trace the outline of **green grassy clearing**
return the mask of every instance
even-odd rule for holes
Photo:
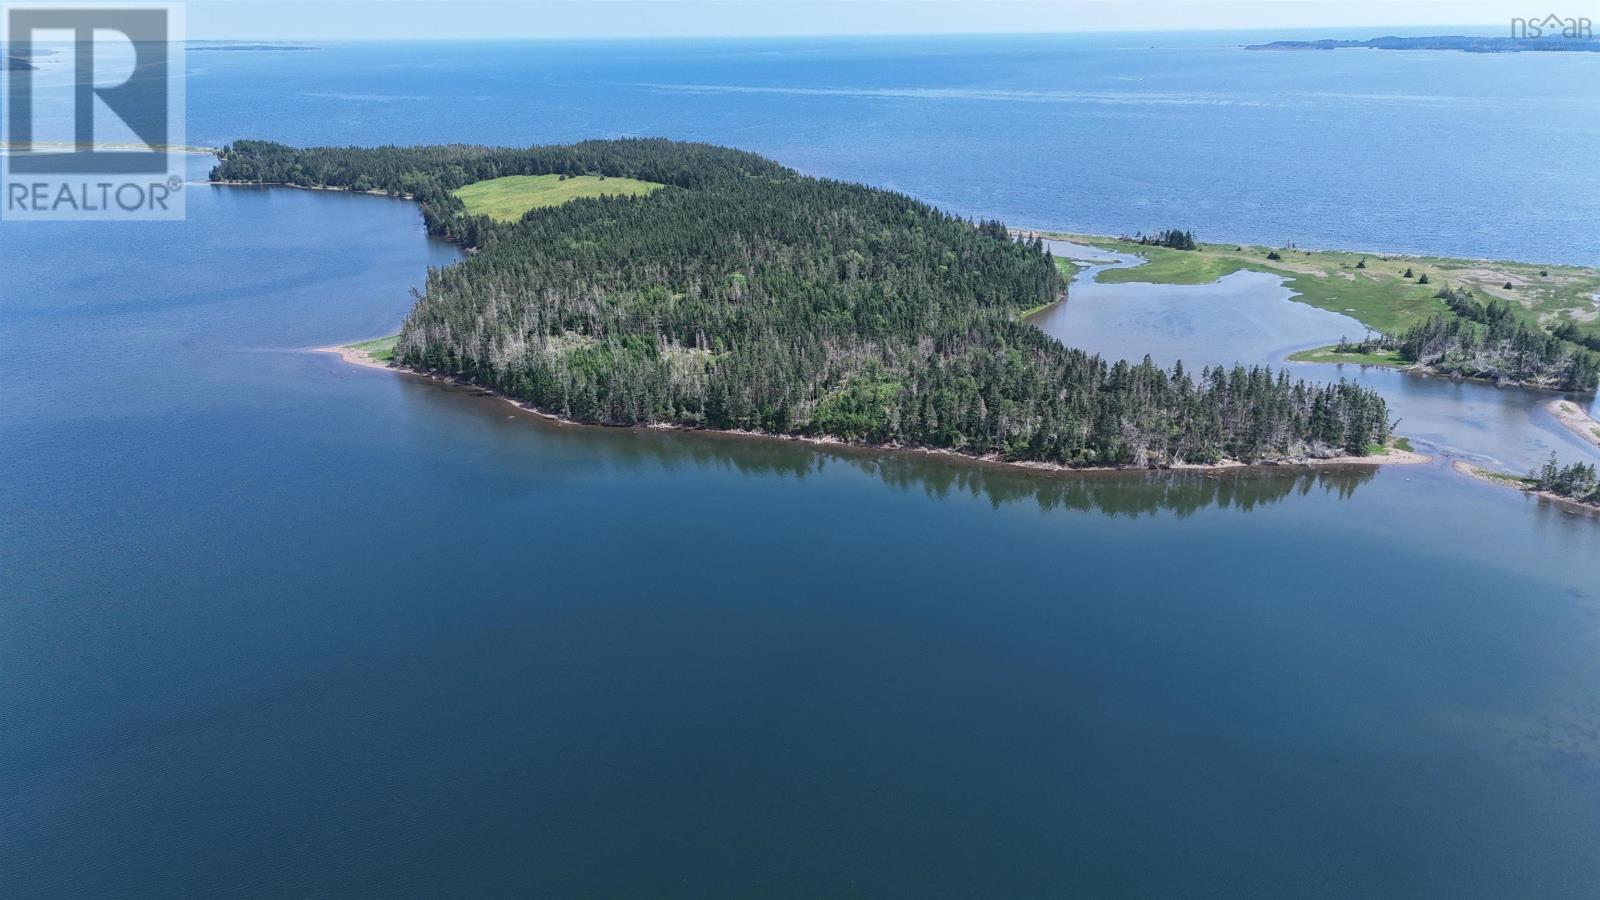
[[[358,350],[366,353],[371,360],[388,363],[393,360],[398,339],[398,335],[392,335],[358,343],[347,345],[352,349]]]
[[[453,192],[464,203],[469,214],[486,215],[503,222],[515,221],[531,209],[559,205],[574,199],[616,195],[645,196],[665,185],[630,178],[584,175],[564,177],[557,174],[532,176],[524,175],[507,176],[466,185]]]
[[[1102,271],[1096,280],[1102,283],[1132,283],[1137,282],[1188,285],[1207,284],[1240,270],[1250,267],[1248,261],[1243,258],[1220,254],[1207,253],[1203,250],[1183,251],[1160,247],[1143,247],[1133,243],[1115,242],[1118,246],[1106,248],[1142,255],[1149,261],[1135,269],[1121,269]]]
[[[1106,283],[1205,284],[1242,269],[1283,276],[1299,302],[1352,316],[1375,330],[1395,334],[1448,308],[1435,295],[1443,285],[1466,286],[1482,300],[1498,299],[1510,302],[1531,323],[1549,327],[1571,320],[1587,334],[1600,332],[1600,269],[1436,257],[1386,256],[1375,253],[1278,249],[1279,261],[1266,258],[1275,248],[1203,243],[1193,252],[1146,246],[1113,238],[1067,234],[1059,237],[1101,248],[1144,256],[1149,262],[1136,268],[1102,271],[1096,280]],[[1424,273],[1431,283],[1417,283]],[[1414,278],[1403,277],[1409,267]]]

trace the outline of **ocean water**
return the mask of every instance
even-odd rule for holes
[[[1001,216],[1012,224],[1114,234],[1174,226],[1193,229],[1201,238],[1593,264],[1600,261],[1600,120],[1600,54],[1482,54],[1376,51],[1301,53],[1243,51],[1241,45],[1286,35],[1249,33],[803,40],[338,44],[310,53],[190,53],[188,138],[209,146],[249,135],[299,144],[474,142],[521,145],[605,136],[648,135],[723,143],[766,154],[806,172],[898,189],[967,216]]]
[[[1443,467],[1195,475],[1046,475],[933,458],[700,434],[553,426],[474,392],[343,364],[310,348],[393,331],[427,268],[456,260],[404,201],[300,191],[193,186],[183,224],[0,224],[0,802],[0,897],[861,896],[1587,897],[1600,879],[1600,526],[1544,501],[1461,479]],[[558,140],[601,133],[650,133],[738,143],[820,174],[867,180],[1017,223],[1109,230],[1181,220],[1203,234],[1266,240],[1296,215],[1298,240],[1594,261],[1592,189],[1560,203],[1444,198],[1440,158],[1481,174],[1502,154],[1582,187],[1594,164],[1527,136],[1578,133],[1594,121],[1538,115],[1500,140],[1446,141],[1475,104],[1328,101],[1300,139],[1278,130],[1295,112],[1266,104],[999,98],[996,92],[1270,95],[1321,90],[1415,96],[1507,96],[1512,78],[1466,74],[1465,60],[1506,68],[1593,63],[1471,57],[1245,55],[1180,39],[586,45],[350,45],[313,53],[192,54],[191,141],[250,135],[295,141]],[[1197,354],[1278,349],[1252,295],[1210,308],[1239,325],[1153,328],[1147,353],[1195,342]],[[1453,446],[1525,447],[1482,394],[1439,439]],[[1403,124],[1438,106],[1425,151],[1347,117],[1388,110]],[[1325,322],[1286,302],[1270,323],[1294,337]],[[1286,149],[1271,178],[1242,177],[1269,154],[1262,141]],[[844,92],[685,90],[684,84]],[[1089,343],[1138,340],[1107,325]]]

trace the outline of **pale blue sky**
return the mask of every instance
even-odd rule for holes
[[[850,34],[917,34],[1114,31],[1164,31],[1477,25],[1502,26],[1513,16],[1543,14],[1548,1],[1482,2],[1474,0],[1390,0],[1386,2],[1322,0],[1017,0],[610,0],[187,0],[190,39],[330,40],[339,39],[652,37]],[[1555,0],[1555,11],[1573,15],[1593,14],[1594,0]]]

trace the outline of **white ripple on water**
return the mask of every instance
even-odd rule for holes
[[[1220,93],[1189,92],[1183,93],[1095,91],[1040,91],[952,88],[868,88],[852,87],[830,88],[703,84],[640,83],[636,87],[679,93],[726,93],[940,100],[974,100],[1008,102],[1059,103],[1084,103],[1114,105],[1237,106],[1280,106],[1285,104],[1254,98],[1246,98]]]

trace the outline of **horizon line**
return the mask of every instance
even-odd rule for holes
[[[1496,27],[1488,24],[1456,24],[1286,26],[1155,29],[1110,29],[1015,31],[845,32],[716,34],[623,35],[576,35],[458,36],[362,37],[358,36],[268,37],[263,38],[231,37],[186,38],[183,43],[303,44],[317,41],[345,43],[441,42],[588,41],[636,41],[786,39],[848,39],[967,37],[1053,37],[1091,35],[1156,35],[1211,34],[1330,30],[1347,31],[1377,31],[1401,29],[1433,29],[1436,33],[1424,36],[1449,36],[1436,30],[1449,28],[1482,29]]]

